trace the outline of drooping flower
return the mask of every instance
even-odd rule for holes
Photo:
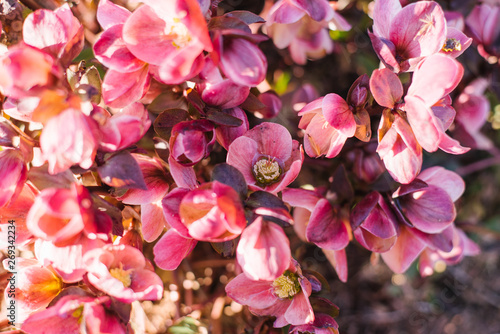
[[[15,297],[15,301],[19,308],[20,312],[19,316],[16,320],[22,323],[31,313],[45,308],[57,295],[63,287],[62,281],[50,267],[44,267],[35,259],[27,259],[19,257],[15,259],[17,272],[16,273],[17,284],[14,293],[5,290],[6,298],[10,294]],[[9,270],[9,262],[7,258],[3,263],[5,269]]]
[[[49,173],[56,174],[63,171],[76,164],[85,169],[90,168],[93,164],[99,142],[100,136],[97,123],[90,117],[86,115],[81,111],[73,108],[69,108],[57,115],[50,118],[44,127],[40,139],[40,145],[44,159],[48,161],[49,167]]]
[[[233,141],[229,147],[227,158],[227,163],[237,168],[243,175],[250,189],[257,190],[264,190],[273,193],[277,193],[283,189],[295,179],[300,171],[304,157],[302,148],[296,140],[292,140],[291,136],[287,129],[279,124],[271,123],[262,123],[247,132]]]
[[[397,73],[402,72],[413,71],[417,65],[423,58],[439,52],[445,44],[447,33],[446,22],[443,11],[437,3],[432,1],[421,1],[402,7],[399,0],[380,0],[375,2],[373,14],[373,32],[368,32],[373,46],[378,56],[387,68]]]
[[[81,51],[84,45],[84,27],[72,13],[68,4],[65,4],[55,10],[41,9],[35,11],[27,16],[23,26],[23,41],[27,44],[42,50],[52,55],[60,60],[64,66],[68,65]]]
[[[142,252],[132,246],[124,245],[106,245],[99,249],[95,249],[86,253],[83,260],[88,271],[87,276],[88,281],[95,287],[120,301],[127,303],[131,303],[136,300],[158,300],[162,298],[163,292],[163,283],[158,275],[151,270],[147,268],[146,260]]]
[[[213,123],[207,120],[202,119],[200,120],[185,121],[176,124],[172,129],[172,133],[169,141],[170,153],[170,157],[179,163],[186,166],[191,166],[199,162],[203,159],[208,156],[215,142],[215,129]]]
[[[75,295],[70,294],[62,297],[52,306],[45,310],[32,314],[21,326],[22,330],[28,333],[78,334],[81,333],[82,327],[88,334],[124,334],[128,333],[126,326],[120,319],[117,314],[111,311],[112,305],[110,297],[106,296],[95,298],[89,296]]]
[[[342,282],[347,282],[347,261],[345,249],[350,240],[350,234],[339,212],[338,208],[334,208],[323,195],[324,191],[320,189],[313,190],[297,189],[288,188],[283,190],[282,195],[283,201],[294,207],[293,215],[295,232],[303,241],[307,241],[315,244],[329,254],[335,259],[332,264]]]
[[[470,32],[476,43],[478,43],[478,51],[485,59],[489,59],[491,55],[496,56],[500,56],[500,48],[497,42],[500,35],[500,27],[498,23],[500,16],[500,6],[492,4],[482,3],[475,6],[471,13],[466,17],[466,24]]]
[[[328,33],[328,28],[341,31],[350,29],[351,27],[347,21],[333,10],[331,5],[325,0],[313,2],[286,0],[280,0],[273,5],[269,12],[266,24],[266,32],[272,38],[275,45],[281,49],[288,47],[292,58],[298,64],[305,64],[308,59],[319,59],[333,51],[333,43]]]
[[[289,241],[281,227],[275,223],[265,220],[259,216],[255,221],[246,228],[243,232],[236,251],[237,261],[246,276],[253,280],[273,280],[280,276],[288,267],[291,256]]]
[[[464,190],[464,183],[459,175],[440,167],[431,167],[421,172],[414,181],[407,185],[403,185],[396,190],[392,196],[394,200],[393,209],[399,220],[399,232],[395,245],[389,250],[381,254],[382,258],[394,272],[399,273],[406,271],[411,264],[425,248],[439,249],[445,252],[450,252],[453,247],[454,232],[451,228],[456,215],[456,210],[453,202],[459,198]]]
[[[296,325],[301,325],[313,322],[315,318],[313,310],[309,301],[309,297],[312,291],[311,284],[307,278],[303,276],[300,267],[294,264],[295,260],[292,260],[286,271],[280,276],[273,280],[265,280],[255,281],[250,279],[244,274],[240,274],[228,283],[226,287],[226,293],[235,301],[243,305],[247,305],[252,313],[261,316],[276,316],[274,327],[283,327],[289,324]]]
[[[169,84],[180,83],[194,76],[200,72],[204,64],[204,58],[203,51],[211,52],[213,48],[208,32],[206,22],[197,0],[179,0],[162,2],[147,0],[144,4],[134,11],[131,16],[127,18],[123,26],[123,39],[128,49],[137,58],[151,65],[157,66],[156,73],[160,81]]]

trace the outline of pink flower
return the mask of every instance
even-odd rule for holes
[[[259,217],[245,229],[242,234],[236,250],[236,255],[238,263],[247,277],[253,280],[273,280],[280,276],[288,267],[291,258],[291,254],[289,242],[282,228],[278,225],[272,222],[264,220],[262,217]]]
[[[87,228],[89,231],[94,222],[94,214],[92,208],[92,200],[88,191],[82,186],[74,184],[71,189],[57,188],[48,188],[43,190],[39,193],[29,211],[26,219],[28,228],[35,236],[52,242],[57,245],[65,245],[69,243]]]
[[[334,208],[323,195],[324,191],[317,189],[314,191],[302,189],[296,189],[288,188],[283,190],[282,195],[283,201],[294,207],[293,217],[294,219],[294,230],[301,239],[315,244],[331,255],[330,257],[334,260],[332,264],[338,275],[341,281],[346,282],[348,273],[347,270],[347,261],[345,249],[350,240],[350,234],[339,212],[338,208]]]
[[[62,290],[63,284],[60,278],[48,267],[42,266],[36,259],[15,258],[17,272],[15,277],[17,281],[15,292],[15,300],[20,310],[19,318],[15,320],[21,323],[32,313],[45,308]],[[3,261],[5,269],[9,270],[9,259]],[[7,288],[5,291],[6,299],[10,293]]]
[[[56,67],[55,62],[52,56],[33,47],[23,44],[19,44],[9,49],[7,53],[3,54],[0,58],[0,89],[2,94],[17,99],[35,95],[45,88],[55,83],[60,74],[60,70]]]
[[[197,88],[201,93],[202,100],[209,105],[217,106],[224,109],[233,108],[243,103],[248,96],[250,89],[248,86],[238,84],[229,78],[223,78],[219,69],[210,58],[207,58],[205,62],[205,66],[198,76],[203,80],[197,85]]]
[[[483,135],[480,131],[484,124],[486,123],[490,113],[490,104],[484,92],[490,82],[484,78],[478,78],[469,84],[458,97],[453,104],[456,111],[455,126],[453,133],[457,137],[466,145],[474,148],[487,150],[491,148],[493,144],[490,139]]]
[[[190,236],[195,239],[200,241],[221,242],[233,239],[240,235],[243,230],[246,226],[246,221],[243,208],[237,192],[229,186],[214,180],[213,182],[202,184],[199,188],[189,191],[182,199],[179,206],[179,215],[182,223],[187,229]],[[172,227],[182,230],[183,228],[178,226],[178,220],[172,221]]]
[[[402,7],[399,0],[387,0],[383,1],[376,1],[373,13],[373,33],[368,32],[376,53],[385,66],[396,73],[400,72],[413,71],[415,67],[423,58],[439,52],[445,44],[447,33],[446,21],[442,9],[437,3],[430,1],[421,1]]]
[[[463,147],[455,140],[448,136],[445,132],[452,123],[455,112],[451,106],[447,96],[457,85],[463,75],[463,68],[457,61],[443,55],[432,55],[421,62],[415,70],[412,82],[402,104],[403,87],[398,77],[390,69],[375,70],[370,80],[370,89],[377,103],[387,108],[383,113],[378,132],[379,142],[378,152],[391,176],[400,183],[408,183],[412,181],[420,170],[422,162],[422,148],[430,152],[435,152],[439,147],[447,153],[458,154],[464,153],[469,150]]]
[[[398,237],[395,244],[389,251],[382,253],[382,258],[394,272],[399,273],[406,271],[411,264],[426,247],[437,248],[449,253],[453,247],[453,232],[451,228],[456,215],[456,211],[453,202],[459,198],[464,190],[464,183],[460,176],[441,167],[433,167],[422,171],[412,183],[399,187],[392,196],[395,202],[393,209],[400,221]]]
[[[101,137],[100,148],[105,151],[115,152],[128,147],[134,144],[142,138],[149,128],[151,124],[147,111],[143,105],[139,103],[133,103],[113,114],[111,117],[107,117],[104,124],[100,126]],[[102,109],[102,114],[107,116],[107,112]]]
[[[264,190],[276,194],[292,182],[298,175],[300,171],[304,157],[302,148],[296,140],[292,140],[291,135],[285,127],[275,123],[262,123],[247,132],[233,141],[229,147],[227,158],[227,163],[237,168],[243,175],[250,189],[255,190]]]
[[[303,276],[300,268],[291,261],[286,271],[280,276],[274,280],[260,281],[253,281],[243,274],[239,275],[229,282],[226,287],[226,293],[235,301],[243,305],[247,305],[252,313],[261,316],[276,316],[274,327],[283,327],[289,324],[297,326],[313,322],[315,318],[313,310],[309,301],[309,297],[312,291],[310,282]]]
[[[118,316],[115,312],[111,312],[112,302],[110,298],[106,296],[95,298],[86,296],[69,294],[61,298],[52,306],[45,310],[32,314],[21,326],[22,330],[28,333],[76,334],[81,333],[82,328],[86,333],[93,334],[98,334],[103,333],[124,334],[128,333],[125,324],[120,321]]]
[[[496,56],[500,55],[500,50],[496,41],[500,35],[500,27],[498,23],[500,16],[500,6],[491,4],[484,3],[479,5],[476,5],[472,11],[466,19],[466,24],[474,40],[479,44],[478,49],[479,53],[487,60],[492,55]]]
[[[132,14],[126,9],[107,0],[99,1],[97,13],[97,18],[104,30],[94,45],[93,49],[97,59],[108,68],[107,72],[102,85],[102,90],[103,98],[108,106],[122,108],[140,99],[145,95],[150,83],[149,65],[132,54],[123,40],[123,26],[128,17]]]
[[[203,159],[208,156],[215,142],[215,129],[213,123],[207,120],[202,119],[200,120],[185,121],[176,124],[173,128],[169,142],[170,152],[170,156],[179,163],[186,166],[191,166],[199,162]]]
[[[92,167],[99,142],[100,136],[97,124],[94,120],[77,109],[70,108],[57,115],[49,119],[43,129],[40,139],[40,146],[42,150],[43,157],[48,161],[49,167],[49,173],[54,174],[64,171],[73,165],[77,164],[86,169]]]
[[[203,51],[211,52],[213,47],[209,37],[206,22],[197,0],[179,0],[163,2],[148,0],[128,17],[123,26],[123,39],[128,49],[135,57],[149,64],[157,66],[157,74],[160,81],[169,84],[174,84],[182,82],[194,76],[200,72],[204,63]]]
[[[122,245],[106,245],[99,249],[95,249],[86,253],[83,260],[88,271],[87,278],[90,283],[95,287],[120,301],[127,303],[131,303],[136,300],[158,300],[162,298],[163,292],[163,282],[153,271],[147,268],[147,263],[142,252],[132,246]]]
[[[69,64],[81,51],[84,45],[84,29],[82,25],[76,17],[74,17],[68,4],[65,4],[54,11],[43,9],[39,9],[28,15],[23,25],[23,38],[25,43],[42,50],[60,59],[65,66]]]
[[[299,124],[299,128],[304,129],[305,133],[304,140],[304,147],[307,154],[311,157],[319,157],[324,155],[328,158],[333,158],[339,154],[347,138],[354,136],[356,129],[356,124],[353,113],[346,101],[336,94],[332,93],[307,104],[298,114],[302,117]]]
[[[335,12],[326,0],[322,0],[314,2],[287,0],[280,0],[274,4],[269,13],[266,23],[267,34],[272,38],[275,45],[281,49],[288,47],[292,58],[297,64],[305,64],[308,59],[319,59],[333,51],[333,43],[328,33],[327,26],[334,30],[349,30],[351,27],[340,15]]]

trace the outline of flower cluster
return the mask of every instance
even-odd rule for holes
[[[17,244],[32,255],[18,258],[18,273],[24,282],[16,288],[24,329],[27,333],[132,333],[129,304],[163,299],[165,282],[155,269],[176,270],[200,243],[210,243],[225,256],[235,256],[237,270],[225,288],[228,296],[257,316],[273,317],[273,327],[289,327],[290,333],[338,333],[337,307],[323,296],[327,287],[320,274],[307,270],[290,240],[294,232],[300,241],[322,249],[343,283],[348,280],[346,247],[353,242],[381,257],[394,273],[404,273],[418,257],[421,276],[431,275],[438,261],[456,265],[464,256],[478,254],[479,248],[456,223],[458,201],[466,186],[458,173],[425,163],[426,155],[440,150],[457,156],[473,149],[490,149],[494,144],[480,132],[491,106],[483,94],[489,81],[480,78],[464,86],[464,66],[456,59],[475,41],[481,55],[490,61],[499,55],[499,6],[477,5],[465,20],[460,14],[444,12],[436,1],[419,1],[403,6],[399,0],[376,0],[372,9],[373,26],[368,35],[381,67],[356,78],[345,97],[333,92],[320,97],[311,85],[301,85],[283,97],[270,89],[266,48],[288,49],[291,60],[300,66],[333,52],[336,47],[330,35],[352,29],[333,1],[280,0],[266,7],[262,15],[237,10],[224,13],[217,0],[143,0],[139,5],[124,7],[122,1],[100,0],[95,13],[101,31],[94,38],[67,3],[55,10],[39,9],[29,13],[23,24],[23,41],[4,48],[0,57],[0,92],[4,98],[0,128],[0,218],[0,231],[5,234],[8,219],[15,219]],[[314,175],[307,186],[300,171]],[[81,61],[86,51],[93,51],[92,58]],[[154,244],[143,252],[144,242]]]

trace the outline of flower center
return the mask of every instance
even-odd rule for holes
[[[125,271],[120,263],[120,267],[111,269],[109,271],[112,277],[116,278],[118,280],[127,288],[131,285],[131,280],[130,273],[131,269]]]
[[[282,173],[282,169],[277,161],[268,157],[262,157],[257,160],[253,166],[253,173],[256,179],[260,184],[267,185],[277,182]]]
[[[272,285],[274,289],[274,294],[278,297],[282,299],[287,298],[292,299],[294,295],[295,295],[301,291],[301,287],[298,279],[298,275],[289,271],[285,271],[280,277],[273,281]]]
[[[188,29],[185,24],[182,23],[179,18],[174,18],[172,22],[167,22],[165,29],[167,39],[171,41],[172,45],[178,49],[183,47],[187,45],[192,39]]]
[[[461,51],[461,45],[460,41],[454,38],[448,38],[445,42],[442,48],[443,52]]]

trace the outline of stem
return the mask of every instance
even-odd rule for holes
[[[459,168],[455,171],[461,176],[465,176],[472,173],[477,172],[492,166],[495,165],[500,164],[500,154],[499,156],[495,156],[478,161],[462,167]]]

